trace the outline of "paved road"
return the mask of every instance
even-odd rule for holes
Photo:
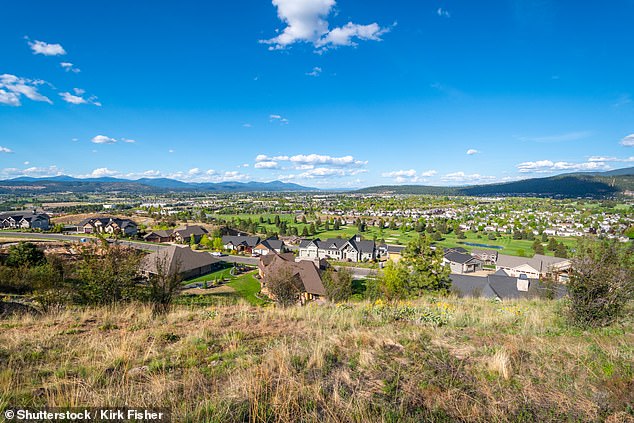
[[[370,275],[374,275],[377,273],[377,269],[361,268],[357,267],[343,266],[334,266],[336,270],[343,268],[350,270],[352,272],[353,278],[358,279],[364,279],[368,277]]]

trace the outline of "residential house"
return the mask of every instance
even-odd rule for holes
[[[560,298],[567,294],[567,290],[563,285],[548,286],[536,279],[532,279],[525,276],[519,278],[510,276],[503,271],[499,271],[486,277],[481,277],[457,274],[452,274],[450,277],[452,282],[450,290],[461,297],[480,297],[501,300],[515,300],[529,298]]]
[[[450,250],[443,255],[443,265],[449,265],[452,273],[459,274],[470,273],[482,270],[482,261],[468,254],[454,251],[455,250]]]
[[[273,237],[260,242],[253,249],[253,253],[261,255],[266,255],[270,253],[283,253],[287,250],[285,244],[283,241]]]
[[[497,262],[499,252],[496,250],[486,250],[474,249],[471,253],[472,256],[482,261],[484,264],[493,265]]]
[[[99,218],[88,218],[79,223],[78,228],[80,232],[89,234],[90,233],[105,233],[128,236],[134,236],[139,231],[136,223],[129,219],[123,219],[107,217],[101,217]]]
[[[34,210],[30,211],[13,211],[0,213],[0,228],[5,229],[31,229],[48,230],[50,227],[50,217],[44,213],[39,213]]]
[[[260,244],[260,238],[256,236],[232,236],[228,235],[222,237],[222,243],[225,250],[237,252],[253,253],[255,248]]]
[[[304,240],[300,242],[299,249],[299,258],[302,260],[313,260],[317,259],[328,258],[340,261],[346,261],[357,262],[375,260],[377,249],[374,241],[366,240],[362,240],[359,234],[349,239],[333,238],[322,241],[318,238],[313,240]]]
[[[161,268],[166,269],[169,274],[178,273],[184,281],[185,280],[201,276],[212,272],[219,267],[220,261],[209,254],[205,252],[198,252],[194,251],[188,246],[184,246],[170,245],[144,257],[141,263],[141,273],[147,277],[158,274],[161,270]]]
[[[173,233],[173,230],[156,230],[158,231],[153,231],[147,234],[143,237],[145,241],[149,242],[162,243],[166,243],[171,241]]]
[[[200,226],[187,226],[187,224],[184,228],[180,228],[174,229],[171,237],[174,242],[187,244],[191,243],[191,238],[194,237],[194,242],[199,243],[203,236],[209,232],[204,228]]]
[[[387,245],[387,254],[388,260],[393,260],[391,261],[398,262],[402,257],[402,252],[405,248],[404,246],[392,245]]]
[[[287,253],[281,254],[275,253],[260,256],[260,261],[258,265],[259,272],[262,282],[262,286],[263,292],[269,294],[266,284],[267,276],[279,272],[287,272],[296,280],[297,284],[300,288],[300,292],[298,296],[298,302],[305,304],[306,302],[323,300],[327,294],[321,278],[320,270],[312,261],[300,261],[296,262],[293,253]]]
[[[560,258],[536,254],[532,258],[511,256],[507,255],[499,254],[496,264],[496,270],[504,270],[510,277],[518,277],[523,274],[530,278],[538,279],[545,278],[551,278],[555,281],[564,282],[568,280],[568,276],[571,270],[572,264],[569,259]]]

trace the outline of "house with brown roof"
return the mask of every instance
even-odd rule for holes
[[[280,254],[286,252],[286,247],[284,241],[280,240],[275,237],[273,237],[262,241],[257,245],[253,249],[253,253],[261,255],[266,255],[272,253],[278,253]]]
[[[156,230],[158,231],[153,231],[147,234],[143,237],[145,241],[149,242],[164,243],[170,242],[173,234],[173,230]]]
[[[208,231],[204,228],[200,226],[187,226],[187,224],[184,228],[180,228],[174,229],[172,236],[172,241],[179,243],[190,243],[192,235],[194,238],[194,242],[199,243],[203,235],[208,234]]]
[[[274,253],[261,256],[258,266],[259,272],[261,278],[263,291],[267,293],[266,283],[267,275],[273,274],[279,272],[288,272],[292,277],[296,279],[301,290],[298,296],[298,302],[304,304],[309,301],[317,301],[325,299],[326,295],[326,291],[321,278],[320,269],[316,266],[314,262],[305,260],[296,262],[293,253],[286,253],[282,254]]]
[[[212,272],[219,267],[220,261],[209,254],[205,252],[198,252],[191,250],[189,246],[184,247],[175,245],[170,245],[146,256],[142,259],[141,266],[141,272],[144,276],[148,277],[159,272],[161,266],[165,266],[170,274],[179,273],[184,281],[185,280],[201,276]]]

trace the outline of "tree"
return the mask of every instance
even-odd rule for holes
[[[283,307],[287,307],[296,304],[302,291],[302,286],[301,282],[297,276],[290,268],[283,266],[285,267],[280,267],[274,271],[270,271],[263,279],[264,285],[268,290],[275,301]]]
[[[445,291],[450,288],[451,282],[449,275],[451,271],[449,266],[443,266],[443,248],[432,249],[430,241],[426,236],[421,236],[409,243],[402,253],[402,258],[403,265],[407,266],[410,272],[409,279],[409,291],[411,295],[419,296],[423,291]]]
[[[84,283],[78,286],[80,294],[85,302],[92,304],[113,304],[119,301],[132,299],[136,297],[135,286],[135,280],[138,274],[140,261],[140,257],[136,251],[122,246],[108,246],[103,248],[91,247],[85,248],[82,252],[82,261],[78,269],[78,277]]]
[[[148,277],[149,293],[149,300],[152,305],[152,311],[154,316],[164,315],[169,313],[173,300],[181,288],[181,281],[180,270],[182,266],[181,262],[177,260],[172,267],[167,254],[158,253],[155,256],[153,273]]]
[[[221,251],[224,247],[222,240],[222,238],[218,237],[217,237],[213,239],[213,249],[217,251]]]
[[[311,223],[310,226],[309,231],[310,235],[314,235],[316,233],[316,229],[314,223]]]
[[[330,267],[324,274],[322,278],[328,299],[333,302],[343,302],[348,300],[352,294],[352,282],[353,280],[351,271],[346,268],[341,268],[337,271],[335,271]]]
[[[212,248],[213,244],[212,240],[211,240],[207,234],[203,234],[202,238],[201,236],[200,244],[205,248]]]
[[[548,250],[551,251],[555,251],[557,247],[557,242],[555,238],[553,237],[552,236],[549,240],[547,247]]]
[[[308,237],[309,235],[308,231],[307,226],[303,226],[302,233],[302,237]]]
[[[622,316],[628,302],[634,299],[634,256],[627,247],[615,241],[582,239],[578,243],[576,255],[572,260],[573,270],[568,284],[569,300],[567,315],[571,323],[583,327],[594,327],[607,326]]]
[[[566,246],[562,243],[564,242],[559,242],[561,243],[558,243],[554,253],[555,257],[563,258],[567,258],[568,256],[568,252]]]
[[[408,296],[408,282],[410,274],[408,269],[402,261],[396,262],[389,260],[383,270],[379,275],[377,281],[377,290],[379,295],[389,301],[401,299]]]
[[[35,244],[28,242],[19,242],[19,243],[8,248],[8,256],[6,260],[6,264],[11,267],[23,267],[21,266],[32,267],[45,263],[45,256],[43,251],[38,248]]]
[[[537,254],[544,254],[544,248],[542,244],[539,240],[535,240],[533,243],[532,247],[536,255]]]

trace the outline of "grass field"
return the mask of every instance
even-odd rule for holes
[[[228,280],[225,285],[233,289],[230,291],[223,291],[216,295],[212,293],[204,295],[205,299],[200,299],[200,301],[205,301],[210,304],[216,304],[218,299],[227,300],[221,302],[235,302],[242,299],[253,305],[262,305],[267,302],[257,297],[261,287],[260,282],[254,276],[258,272],[254,271],[237,276],[231,275],[232,265],[228,265],[224,269],[193,279],[183,282],[183,284],[188,284],[207,281],[208,282],[218,280]],[[213,298],[216,296],[220,298]]]
[[[474,249],[480,249],[484,247],[473,247],[461,244],[459,242],[467,242],[499,246],[504,248],[499,253],[518,256],[522,255],[530,257],[534,254],[532,247],[533,241],[521,240],[514,240],[511,235],[504,234],[494,241],[488,240],[486,233],[475,234],[471,232],[466,232],[466,239],[458,240],[453,232],[444,236],[444,240],[436,243],[441,246],[449,248],[460,246],[470,251]],[[377,227],[371,226],[361,235],[366,239],[385,239],[387,244],[406,245],[420,235],[416,232],[386,229],[381,230]],[[356,226],[341,226],[339,230],[324,231],[322,227],[315,236],[321,239],[334,238],[350,238],[359,232]],[[257,222],[261,215],[265,220],[269,218],[273,221],[275,215],[270,214],[258,215],[242,215],[233,215],[242,219],[250,218]],[[576,238],[554,237],[559,242],[563,242],[568,248],[574,248],[576,244]],[[293,223],[293,215],[279,215],[281,220]],[[261,224],[269,231],[277,231],[276,225]],[[296,225],[301,233],[304,226],[310,226],[301,224]],[[546,255],[553,255],[553,252],[546,250]],[[231,218],[223,215],[218,217],[226,219]]]
[[[185,422],[557,422],[626,422],[634,420],[634,324],[631,319],[609,328],[584,331],[568,326],[559,314],[563,303],[543,301],[502,302],[426,297],[412,303],[389,306],[364,302],[340,306],[277,307],[257,308],[247,304],[216,307],[178,307],[166,317],[154,318],[148,306],[137,305],[69,310],[44,315],[9,318],[0,321],[0,414],[8,407],[164,407],[172,411],[172,421]]]

